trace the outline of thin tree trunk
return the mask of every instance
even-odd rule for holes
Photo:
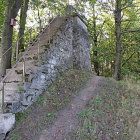
[[[98,42],[97,37],[97,33],[96,29],[97,31],[96,24],[95,11],[94,6],[93,9],[93,24],[94,36],[92,37],[94,37],[93,41],[94,41],[95,48],[96,48],[98,47],[97,40]],[[95,72],[96,72],[99,77],[99,64],[97,60],[98,59],[94,59],[96,60],[93,60]],[[96,58],[98,56],[98,54],[97,50],[93,50],[93,54]]]
[[[38,16],[39,22],[40,32],[42,29],[42,22],[40,16],[40,12],[38,8]]]
[[[116,36],[116,54],[115,65],[113,77],[117,80],[120,80],[121,78],[121,50],[122,52],[121,43],[121,0],[116,0],[116,4],[115,9],[116,7],[115,12],[115,22]]]
[[[2,55],[5,53],[6,53],[3,57],[2,57],[1,62],[1,76],[4,76],[6,73],[6,69],[11,68],[11,63],[12,49],[10,49],[10,48],[12,45],[12,40],[13,30],[13,26],[10,25],[11,21],[11,19],[17,18],[16,17],[18,12],[20,8],[22,1],[23,0],[7,0],[7,4],[6,11],[5,19],[3,27],[2,39],[1,54]],[[7,54],[6,52],[9,48],[9,52],[8,50]]]
[[[20,17],[20,26],[18,35],[18,39],[20,39],[19,42],[19,49],[17,50],[21,51],[24,51],[24,36],[23,38],[25,29],[26,21],[27,13],[29,0],[23,0],[23,4],[21,8]]]
[[[39,24],[40,32],[42,29],[42,22],[40,16],[39,6],[39,2],[37,0],[37,8],[38,16]]]
[[[138,65],[140,65],[140,52],[137,53],[138,57]]]

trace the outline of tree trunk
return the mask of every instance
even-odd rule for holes
[[[95,47],[96,48],[98,47],[97,40],[98,42],[97,37],[97,33],[96,29],[97,31],[96,24],[95,11],[94,6],[93,8],[93,27],[94,33],[93,38],[95,39],[93,39]],[[97,60],[98,59],[94,59],[96,60],[93,60],[95,72],[96,72],[99,77],[99,64]],[[96,58],[98,56],[98,54],[97,50],[94,50],[93,48],[93,54]]]
[[[39,5],[39,1],[37,1],[37,10],[38,18],[39,22],[38,20],[39,24],[39,29],[41,33],[42,27],[42,22],[40,16],[40,10]]]
[[[40,32],[42,29],[42,22],[40,16],[40,12],[38,7],[38,16],[39,22],[39,26]]]
[[[12,49],[10,49],[10,48],[12,45],[12,40],[13,30],[13,26],[10,25],[11,21],[11,19],[17,18],[16,17],[18,12],[20,8],[22,1],[23,0],[7,0],[7,4],[6,11],[5,19],[3,27],[2,38],[1,54],[2,55],[5,53],[6,53],[3,57],[2,57],[1,62],[1,76],[4,76],[6,73],[6,69],[11,68],[11,63]],[[6,52],[9,48],[9,52],[8,50],[7,54]]]
[[[20,17],[20,26],[18,35],[19,43],[18,42],[19,46],[19,50],[18,48],[19,51],[24,51],[24,36],[23,38],[25,29],[26,21],[27,13],[29,0],[23,0],[23,3],[21,8]]]
[[[137,53],[138,57],[138,65],[140,65],[140,52]]]
[[[121,0],[116,0],[115,13],[115,23],[116,37],[116,54],[115,65],[113,77],[114,78],[117,80],[120,80],[121,78],[121,50],[122,52],[121,43]]]

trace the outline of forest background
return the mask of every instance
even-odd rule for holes
[[[74,6],[74,12],[78,12],[84,19],[87,22],[90,40],[91,46],[91,61],[93,68],[97,75],[101,75],[107,77],[113,77],[117,80],[122,79],[127,76],[133,76],[137,78],[135,79],[140,79],[140,20],[140,0],[77,0],[73,1],[65,0],[23,0],[19,1],[13,0],[0,0],[0,33],[1,59],[1,76],[5,76],[6,69],[10,68],[18,59],[21,53],[27,48],[29,43],[33,41],[34,39],[52,19],[58,15],[63,15],[66,7],[69,4]],[[16,18],[17,22],[17,26],[10,26],[11,19],[15,19]],[[17,44],[18,46],[18,53],[17,50]]]

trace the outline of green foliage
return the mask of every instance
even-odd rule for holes
[[[0,3],[0,37],[1,39],[2,28],[4,21],[5,13],[6,1],[4,0],[3,1],[1,0]]]
[[[94,61],[98,62],[100,75],[107,76],[111,77],[114,70],[115,61],[116,55],[116,47],[115,26],[114,17],[115,1],[111,1],[107,0],[103,1],[91,0],[83,0],[79,1],[73,1],[74,11],[79,13],[84,19],[88,24],[88,28],[90,40],[92,46],[91,53],[91,58],[92,66]],[[140,70],[140,47],[139,43],[140,37],[140,32],[129,32],[132,30],[136,30],[140,28],[139,21],[140,17],[139,12],[139,8],[140,6],[139,1],[135,0],[134,1],[130,0],[121,1],[122,7],[122,20],[121,24],[122,32],[121,39],[122,45],[121,68],[122,79],[125,75],[136,74],[139,76]],[[57,15],[63,15],[68,1],[62,0],[48,0],[47,2],[44,0],[34,0],[30,1],[26,27],[25,31],[24,42],[24,48],[28,47],[29,43],[30,33],[26,31],[28,31],[31,26],[35,24],[31,33],[31,38],[30,42],[32,42],[40,32],[40,25],[43,29],[52,17],[54,17]],[[6,3],[6,1],[0,1],[0,31],[1,32],[3,23]],[[15,46],[16,46],[14,42],[16,42],[17,38],[18,27],[16,27],[14,31],[13,42],[13,52],[15,52]],[[95,43],[95,35],[97,38],[97,46]],[[97,56],[92,52],[97,51]],[[2,34],[0,33],[0,38]],[[19,19],[19,16],[16,18]],[[93,24],[96,23],[96,26]],[[70,3],[71,5],[71,0]]]
[[[112,12],[115,7],[115,3],[107,0],[103,2],[97,2],[90,6],[89,12],[90,17],[91,18],[87,17],[88,27],[90,38],[90,40],[92,45],[91,60],[93,65],[94,60],[95,61],[99,63],[99,67],[100,75],[106,76],[110,76],[111,77],[114,70],[114,66],[116,54],[116,47],[115,28],[114,17],[114,13]],[[138,30],[138,32],[130,32],[131,30],[135,30],[139,29],[139,22],[140,16],[136,13],[138,12],[139,2],[135,1],[126,0],[127,1],[122,1],[122,22],[121,26],[122,30],[123,33],[121,38],[122,42],[122,48],[121,65],[121,69],[122,77],[123,77],[128,74],[136,74],[140,73],[140,66],[138,62],[139,62],[140,54],[139,56],[140,49],[139,42],[140,38],[140,34]],[[97,46],[95,46],[94,40],[95,33],[97,37]],[[97,51],[97,56],[93,55],[93,51]],[[96,27],[94,27],[94,22],[96,22]],[[96,4],[96,10],[95,12],[94,8]]]
[[[23,88],[21,88],[17,89],[21,92],[24,91]]]

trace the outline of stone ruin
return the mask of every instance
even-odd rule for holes
[[[25,83],[23,83],[22,78],[22,62],[18,63],[18,64],[13,70],[11,74],[7,78],[5,82],[5,114],[0,115],[2,121],[0,121],[0,137],[6,134],[12,127],[14,123],[15,113],[21,112],[25,110],[35,102],[36,102],[39,95],[43,93],[46,89],[48,85],[52,83],[55,79],[57,74],[66,70],[70,68],[81,68],[81,69],[85,68],[91,71],[90,47],[90,44],[88,35],[87,26],[83,19],[77,14],[73,14],[70,10],[70,13],[64,16],[55,18],[48,27],[44,29],[43,33],[38,37],[36,41],[31,47],[25,56],[25,60],[26,68],[25,66],[26,78]],[[40,49],[39,52],[39,60],[38,57],[38,44]],[[20,92],[19,89],[23,89]]]

